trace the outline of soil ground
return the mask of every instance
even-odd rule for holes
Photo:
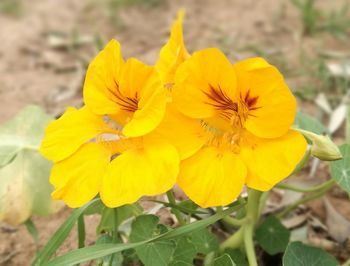
[[[157,58],[159,50],[168,37],[169,27],[179,7],[185,9],[184,35],[188,50],[192,51],[207,47],[219,47],[228,54],[233,61],[262,53],[279,66],[292,89],[299,89],[309,81],[307,74],[302,75],[298,72],[302,67],[301,58],[305,54],[311,58],[320,50],[343,52],[349,52],[349,40],[335,38],[330,34],[319,34],[315,37],[301,36],[302,24],[299,11],[290,1],[263,0],[225,0],[215,1],[205,0],[199,1],[193,0],[173,1],[169,0],[127,1],[121,2],[110,0],[99,1],[95,0],[82,1],[78,0],[42,0],[22,1],[14,1],[13,11],[3,10],[0,14],[0,123],[8,120],[27,104],[38,104],[54,115],[61,114],[68,105],[78,106],[82,104],[81,89],[86,65],[97,52],[96,43],[104,43],[113,37],[121,41],[124,57],[136,57],[150,64],[154,63]],[[35,254],[35,246],[24,226],[14,227],[0,223],[0,265],[28,265]],[[32,219],[38,228],[40,236],[40,246],[43,246],[52,234],[71,212],[67,208],[49,217],[36,217]],[[337,200],[337,208],[350,220],[350,205],[347,199],[330,195],[332,201]],[[99,218],[90,215],[87,219],[88,231],[87,244],[92,243],[95,236],[94,228]],[[326,217],[322,201],[315,201],[309,206],[315,215],[324,221]],[[299,99],[299,107],[310,114],[318,114],[318,110],[312,101]],[[319,0],[318,5],[323,8],[340,8],[345,1]],[[74,232],[65,243],[60,253],[77,247]],[[323,169],[325,178],[329,175],[327,169]],[[340,133],[338,137],[340,142],[344,136]]]

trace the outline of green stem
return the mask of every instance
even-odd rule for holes
[[[113,211],[113,223],[114,227],[113,232],[113,239],[115,243],[118,243],[118,236],[119,238],[118,231],[118,227],[117,223],[118,219],[118,212],[117,208],[114,208]]]
[[[220,245],[220,252],[223,252],[226,248],[230,248],[234,249],[239,248],[242,246],[243,240],[244,227],[242,227],[238,230],[227,239]]]
[[[230,216],[225,216],[222,220],[226,223],[232,226],[237,227],[241,226],[245,223],[246,219],[245,218],[241,219],[237,219]],[[216,208],[217,212],[217,213],[221,213],[223,212],[223,208],[222,207],[218,207]]]
[[[29,218],[25,223],[26,228],[28,232],[29,232],[33,239],[33,241],[36,247],[37,252],[38,251],[39,245],[39,234],[37,229],[35,225],[31,219]]]
[[[172,208],[171,211],[173,212],[177,219],[180,225],[182,225],[186,224],[186,222],[183,218],[181,212],[176,208]],[[175,197],[172,190],[168,190],[170,191],[166,192],[167,197],[170,204],[175,205],[176,205],[176,202]]]
[[[332,188],[335,182],[334,179],[330,179],[330,180],[324,183],[321,188],[317,190],[312,194],[305,197],[295,202],[276,215],[277,218],[282,218],[291,211],[298,207],[298,206],[306,203],[310,201],[320,197],[325,194],[328,190]]]
[[[246,252],[246,253],[248,260],[250,266],[258,266],[255,252],[255,248],[254,244],[253,237],[254,228],[258,218],[259,214],[260,199],[262,194],[262,192],[252,189],[248,189],[248,194],[247,216],[248,221],[244,226],[244,241]]]
[[[248,194],[248,200],[246,217],[244,218],[244,222],[241,228],[238,230],[225,241],[220,245],[220,251],[223,252],[227,248],[239,248],[244,244],[248,260],[250,266],[257,266],[257,261],[255,253],[255,249],[253,240],[253,236],[254,228],[259,216],[260,199],[262,195],[262,192],[251,189],[249,189]]]
[[[280,183],[275,186],[277,188],[282,189],[289,190],[302,193],[311,192],[315,192],[323,189],[324,188],[329,186],[329,184],[333,184],[334,183],[334,179],[331,179],[317,186],[309,188],[305,188],[295,187],[295,186],[284,183]]]
[[[267,191],[265,192],[263,192],[261,196],[259,204],[258,216],[259,218],[264,209],[266,205],[267,200],[269,195],[269,192]]]
[[[77,222],[78,234],[78,248],[83,248],[85,245],[85,238],[86,234],[85,229],[84,215],[80,215]]]

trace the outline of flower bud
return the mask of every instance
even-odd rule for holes
[[[301,133],[307,138],[312,141],[311,151],[311,155],[320,159],[320,160],[327,161],[332,161],[342,159],[342,155],[339,149],[335,143],[326,135],[319,135],[309,131],[298,129],[294,129]]]
[[[311,153],[313,156],[325,161],[332,161],[342,159],[342,154],[341,154],[339,149],[338,148],[335,144],[328,136],[318,135],[313,139],[312,140],[313,144],[311,148]]]

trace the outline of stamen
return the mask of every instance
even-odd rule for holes
[[[240,96],[241,100],[245,103],[248,109],[249,110],[251,111],[256,110],[261,108],[261,106],[254,106],[257,104],[259,97],[257,96],[251,96],[250,94],[250,90],[249,88],[243,100],[242,93]]]
[[[138,111],[138,100],[139,102],[137,91],[134,96],[135,97],[127,97],[122,95],[119,88],[119,83],[118,85],[117,81],[113,81],[115,82],[115,86],[114,90],[108,89],[116,98],[117,99],[116,103],[123,108],[121,108],[121,109],[128,112],[135,112],[137,109]]]
[[[236,153],[240,151],[241,142],[244,141],[244,133],[245,135],[244,123],[248,117],[256,117],[256,115],[250,112],[262,108],[261,106],[257,106],[259,97],[251,95],[251,91],[248,89],[245,95],[240,94],[238,102],[234,102],[231,98],[226,95],[219,85],[216,88],[209,84],[209,91],[203,91],[210,101],[205,103],[214,107],[222,118],[229,121],[229,125],[228,130],[224,131],[211,126],[206,121],[201,121],[202,128],[205,128],[208,134],[208,145],[217,147],[217,148],[230,151]]]
[[[224,92],[219,85],[215,88],[211,85],[209,83],[209,92],[203,91],[203,93],[212,101],[210,102],[205,103],[213,106],[218,110],[220,115],[224,118],[230,120],[234,113],[238,111],[238,107],[237,103],[233,102]]]

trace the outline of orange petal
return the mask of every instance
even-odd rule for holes
[[[68,108],[64,114],[58,119],[49,124],[45,131],[45,135],[41,144],[40,153],[46,158],[55,162],[65,159],[78,150],[80,146],[100,134],[105,133],[115,133],[115,130],[111,129],[103,120],[101,116],[93,114],[86,106],[78,110],[74,108]]]
[[[207,132],[203,128],[198,120],[190,118],[184,115],[177,110],[173,104],[169,104],[164,118],[160,124],[155,130],[152,134],[159,136],[159,138],[166,140],[177,148],[181,160],[185,159],[191,156],[195,153],[207,142],[208,138]]]
[[[270,65],[262,58],[250,58],[237,63],[233,65],[238,78],[238,88],[241,99],[247,99],[254,103],[245,124],[245,128],[258,137],[267,138],[275,138],[286,134],[293,123],[296,113],[296,99],[292,94],[279,71],[274,66]]]
[[[247,186],[257,190],[266,191],[272,188],[276,184],[291,174],[297,165],[303,158],[307,147],[307,143],[302,135],[296,131],[290,130],[288,133],[281,137],[274,139],[263,139],[252,136],[250,136],[249,143],[246,143],[242,148],[241,153],[241,157],[247,166],[248,168]]]
[[[220,96],[233,100],[236,98],[236,76],[231,64],[223,53],[219,50],[215,48],[210,48],[196,52],[177,69],[176,76],[176,81],[173,90],[173,96],[174,102],[178,109],[184,114],[193,118],[208,118],[216,116],[218,112],[217,107],[215,107],[216,102],[212,99],[213,89],[220,92]]]
[[[130,137],[136,137],[144,135],[155,129],[159,124],[164,116],[166,104],[166,91],[163,87],[157,73],[153,67],[146,65],[139,61],[132,58],[127,61],[121,76],[120,88],[120,92],[123,96],[132,99],[138,99],[137,109],[133,114],[130,114],[130,121],[125,121],[123,132],[124,135]]]
[[[173,84],[175,80],[175,73],[179,65],[186,60],[190,56],[188,53],[184,44],[182,27],[184,14],[183,10],[178,12],[176,21],[173,24],[171,30],[170,37],[168,41],[162,48],[160,51],[160,56],[155,66],[160,75],[163,84]]]
[[[136,148],[125,151],[111,162],[103,179],[102,187],[100,192],[101,198],[105,205],[109,207],[117,207],[122,205],[136,202],[141,197],[147,195],[155,195],[163,193],[172,188],[175,183],[179,168],[179,157],[177,151],[173,146],[156,139],[149,139],[145,138],[143,148]]]
[[[202,149],[194,155],[181,163],[180,172],[178,180],[178,184],[182,188],[189,198],[203,208],[217,206],[223,206],[232,203],[238,196],[241,192],[244,185],[247,172],[247,170],[244,164],[238,156],[233,153],[221,151],[214,147],[207,147]]]
[[[62,199],[69,207],[74,208],[80,207],[95,197],[99,191],[102,178],[110,161],[111,154],[110,151],[100,144],[94,143],[89,143],[84,145],[74,154],[68,158],[55,164],[52,169],[50,181],[54,186],[55,190],[52,194],[53,199]]]
[[[119,43],[113,39],[106,46],[95,58],[90,64],[88,68],[85,80],[83,92],[84,96],[84,102],[94,113],[103,115],[104,114],[112,114],[120,112],[120,108],[116,103],[116,99],[115,92],[119,84],[119,78],[120,72],[124,63],[121,53],[121,48]]]

